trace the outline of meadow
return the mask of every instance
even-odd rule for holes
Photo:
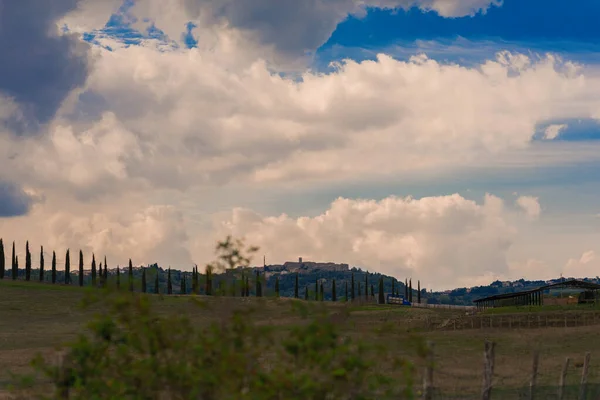
[[[494,378],[494,398],[525,398],[530,381],[533,352],[539,352],[540,358],[537,382],[537,398],[553,398],[565,358],[569,357],[572,361],[567,374],[568,398],[576,398],[585,352],[591,352],[589,396],[597,396],[600,379],[600,343],[597,326],[534,328],[495,328],[447,330],[432,328],[428,321],[463,318],[464,312],[450,310],[428,309],[357,303],[310,302],[325,312],[344,335],[384,346],[386,354],[392,354],[411,362],[415,369],[414,382],[418,389],[427,361],[416,343],[430,342],[434,344],[434,376],[435,398],[480,398],[482,378],[484,340],[496,342],[496,358]],[[31,372],[30,361],[38,352],[47,357],[52,357],[60,345],[75,339],[78,333],[84,331],[86,323],[103,307],[97,304],[88,309],[81,308],[80,304],[87,294],[100,291],[69,286],[5,280],[0,282],[0,388],[6,389],[12,380],[10,372],[19,374]],[[147,295],[153,311],[160,316],[185,315],[193,325],[204,326],[222,319],[234,309],[254,308],[253,320],[256,324],[273,327],[277,335],[285,337],[293,326],[302,322],[302,317],[293,310],[292,304],[305,301],[283,298],[257,298],[162,295]],[[374,367],[395,378],[395,366],[382,361]],[[577,312],[572,308],[568,310],[550,310],[554,312]],[[199,299],[203,306],[198,306],[193,299]]]

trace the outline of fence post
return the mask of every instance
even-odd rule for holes
[[[561,374],[559,378],[559,383],[557,400],[563,400],[564,398],[564,388],[566,380],[566,377],[570,361],[571,360],[567,357],[565,360]]]
[[[530,382],[530,386],[529,399],[532,400],[534,399],[534,395],[537,378],[538,372],[539,356],[539,352],[535,350],[533,357],[532,369],[532,373]]]
[[[587,394],[587,380],[588,376],[590,359],[591,355],[590,352],[586,352],[584,360],[580,389],[579,396],[579,400],[586,400]]]
[[[483,382],[482,389],[482,393],[481,400],[490,400],[491,398],[493,373],[494,369],[495,343],[485,340],[484,363]]]
[[[424,376],[423,389],[423,400],[433,400],[433,381],[434,359],[434,346],[433,342],[427,342],[427,356],[425,372]]]

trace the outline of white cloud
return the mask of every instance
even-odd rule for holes
[[[539,203],[539,199],[537,197],[529,196],[520,196],[516,201],[517,205],[522,208],[526,215],[529,220],[534,220],[538,219],[541,213],[541,207]]]
[[[554,125],[549,125],[544,131],[544,139],[551,140],[555,139],[560,133],[562,131],[568,127],[568,125],[566,124],[552,124]]]
[[[491,274],[506,274],[508,270],[506,256],[508,250],[519,233],[514,223],[516,216],[506,209],[501,199],[487,194],[482,205],[456,194],[447,196],[427,197],[421,199],[388,197],[379,201],[339,198],[323,213],[314,217],[264,216],[247,209],[236,209],[222,222],[218,223],[217,237],[229,233],[247,238],[248,242],[258,245],[272,263],[285,261],[301,256],[306,260],[343,262],[400,277],[410,276],[420,280],[425,286],[437,288],[463,285],[479,277]],[[226,216],[220,214],[219,221]]]
[[[589,250],[582,253],[582,254],[578,259],[574,258],[569,259],[564,267],[563,274],[568,277],[595,277],[600,275],[600,263],[598,262],[596,252],[593,250]]]

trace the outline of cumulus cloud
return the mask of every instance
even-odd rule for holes
[[[541,213],[541,208],[538,197],[528,196],[521,196],[516,200],[516,204],[525,212],[528,219],[530,220],[534,220],[538,219]]]
[[[341,198],[335,200],[325,212],[314,217],[264,216],[247,209],[236,209],[218,225],[217,235],[229,233],[246,238],[249,243],[258,245],[272,263],[292,260],[299,256],[307,260],[343,262],[400,277],[411,276],[421,279],[429,287],[444,287],[464,284],[478,277],[494,274],[506,274],[508,270],[506,254],[519,232],[514,223],[515,218],[498,197],[487,194],[482,204],[455,194],[446,196],[411,198],[388,197],[379,201]]]
[[[366,7],[385,9],[407,9],[415,7],[425,11],[433,11],[444,17],[459,17],[484,12],[491,6],[501,6],[501,0],[315,0],[305,1],[283,0],[275,2],[267,0],[250,0],[246,1],[232,0],[138,0],[129,12],[138,18],[138,27],[143,28],[151,22],[167,33],[171,39],[179,40],[186,23],[191,20],[199,26],[222,25],[240,32],[245,36],[250,36],[255,44],[271,47],[275,50],[274,56],[281,56],[288,59],[302,58],[305,53],[314,51],[330,37],[337,25],[350,15],[360,16],[365,14]],[[204,38],[203,32],[197,34],[197,38],[202,42]],[[275,57],[275,61],[284,62],[281,58]]]
[[[599,275],[600,266],[597,260],[597,253],[593,250],[590,250],[583,252],[579,258],[573,258],[569,259],[564,267],[563,275],[569,277],[573,276],[576,277],[595,277]]]
[[[109,264],[114,268],[117,264],[124,265],[130,257],[136,265],[156,262],[165,267],[170,265],[188,269],[192,266],[192,261],[188,246],[188,237],[182,213],[170,205],[146,205],[145,200],[134,196],[122,197],[116,202],[108,200],[87,204],[51,196],[44,203],[34,204],[27,216],[11,218],[0,218],[0,231],[10,233],[9,239],[16,241],[19,249],[24,249],[26,239],[35,247],[43,245],[46,251],[56,251],[59,258],[64,256],[66,249],[77,250],[81,249],[91,261],[92,251],[98,256],[107,256]],[[34,264],[38,261],[34,254]]]
[[[23,189],[12,183],[0,181],[0,218],[19,216],[27,213],[32,205],[32,199]]]
[[[8,121],[11,127],[20,131],[35,131],[38,123],[45,123],[51,120],[62,103],[73,89],[84,84],[89,68],[87,55],[88,45],[78,40],[76,36],[69,34],[60,34],[56,25],[56,21],[77,6],[78,0],[56,0],[50,1],[20,0],[3,2],[0,14],[0,52],[2,59],[0,66],[0,94],[8,97],[20,106],[17,114],[13,113]]]

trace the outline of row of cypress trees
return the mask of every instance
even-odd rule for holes
[[[376,297],[373,284],[369,284],[369,273],[365,274],[364,288],[361,282],[356,282],[352,272],[349,291],[348,282],[345,282],[344,299],[353,301],[364,296],[365,300]],[[106,286],[108,278],[108,268],[106,258],[104,256],[104,265],[101,261],[97,270],[95,254],[92,254],[91,269],[91,280],[92,286]],[[210,264],[205,271],[205,295],[211,295],[215,294],[213,270]],[[192,270],[191,284],[192,294],[200,294],[200,274],[196,265]],[[250,284],[249,275],[241,273],[240,296],[245,297],[250,297]],[[15,251],[15,243],[13,240],[12,247],[11,271],[13,280],[17,279],[19,269],[18,258]],[[25,281],[31,281],[31,256],[28,240],[26,244],[25,269]],[[64,284],[71,284],[70,261],[70,250],[68,248],[65,256],[65,265]],[[263,297],[263,285],[259,271],[255,269],[255,297]],[[5,278],[5,257],[3,241],[0,237],[0,280]],[[78,282],[79,286],[84,286],[84,267],[83,252],[79,250],[79,265]],[[315,283],[314,300],[324,300],[324,287],[317,277]],[[133,267],[131,258],[129,259],[128,272],[128,291],[134,291]],[[45,268],[43,246],[41,246],[40,253],[39,281],[44,281]],[[412,280],[405,280],[405,291],[404,296],[408,301],[413,302]],[[51,283],[55,284],[57,279],[56,260],[56,254],[53,250],[51,266]],[[378,286],[378,303],[385,304],[384,291],[384,279],[380,276]],[[147,287],[146,268],[142,268],[141,291],[147,293]],[[173,290],[170,267],[167,272],[167,294],[173,294]],[[180,284],[180,294],[187,294],[187,287],[186,274],[183,274]],[[332,282],[331,301],[338,301],[336,282],[334,278]],[[299,298],[299,276],[296,272],[294,288],[294,298]],[[157,270],[154,285],[154,293],[159,293],[159,271]],[[116,267],[116,287],[120,289],[120,266]],[[279,277],[276,277],[275,286],[275,296],[279,298],[280,290]],[[392,294],[398,296],[400,288],[395,286],[395,280],[392,280]],[[420,280],[418,281],[417,302],[421,302]],[[307,285],[304,295],[305,300],[309,300],[309,289]],[[217,292],[225,295],[221,282]],[[237,290],[233,287],[230,294],[235,296]]]

